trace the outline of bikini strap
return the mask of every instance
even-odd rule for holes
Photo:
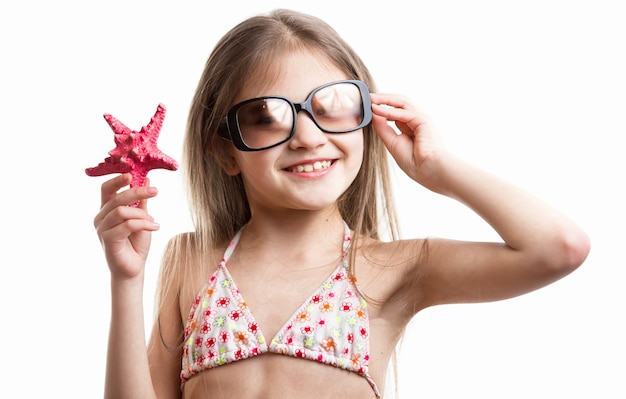
[[[234,251],[241,237],[243,230],[245,226],[239,230],[229,243],[225,251],[222,259],[220,262],[220,266],[224,266]]]
[[[347,270],[349,269],[349,259],[348,255],[351,242],[351,231],[349,227],[344,220],[344,234],[342,248],[342,253],[341,262],[343,267]],[[243,230],[245,226],[238,231],[229,243],[225,251],[222,259],[219,265],[224,265],[232,255],[242,235]]]
[[[351,244],[351,232],[349,227],[345,221],[344,222],[344,236],[343,240],[342,253],[341,262],[343,267],[347,270],[349,270],[349,248]]]

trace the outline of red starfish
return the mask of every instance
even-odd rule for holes
[[[157,147],[157,141],[163,122],[165,114],[165,108],[164,104],[159,104],[155,114],[151,119],[147,126],[142,127],[138,132],[130,129],[110,114],[103,114],[105,119],[115,134],[114,139],[117,147],[109,152],[109,157],[95,167],[85,169],[87,176],[100,176],[115,173],[131,173],[132,177],[130,187],[143,186],[149,171],[153,169],[159,169],[178,170],[178,164],[174,159],[161,152]]]

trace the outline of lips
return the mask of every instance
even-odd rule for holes
[[[320,160],[315,162],[299,164],[291,167],[287,168],[288,171],[298,173],[307,173],[324,170],[329,168],[332,164],[332,160]]]

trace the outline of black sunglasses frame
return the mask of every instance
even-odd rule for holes
[[[288,141],[295,135],[297,115],[300,111],[305,111],[320,130],[326,133],[337,134],[352,132],[363,128],[371,123],[372,117],[371,101],[368,88],[366,84],[359,80],[342,80],[328,83],[316,88],[309,94],[304,102],[300,103],[295,103],[285,97],[279,96],[267,96],[254,98],[238,103],[231,107],[219,128],[218,133],[221,138],[231,141],[238,150],[243,151],[260,151],[275,147]],[[291,131],[285,139],[272,145],[260,148],[252,148],[246,145],[240,133],[237,117],[237,111],[243,106],[251,102],[264,99],[280,99],[285,101],[291,106],[294,118]],[[319,125],[313,114],[312,105],[312,99],[317,92],[327,87],[342,83],[348,83],[353,84],[358,87],[363,103],[363,121],[356,127],[346,130],[333,131],[325,129]]]

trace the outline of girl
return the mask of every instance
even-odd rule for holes
[[[423,308],[446,303],[495,301],[527,293],[562,278],[583,263],[589,251],[589,239],[574,223],[524,191],[464,162],[444,149],[424,118],[406,97],[376,93],[374,81],[358,56],[328,25],[312,16],[280,9],[268,15],[253,17],[237,25],[220,40],[208,60],[191,107],[184,151],[185,170],[196,231],[171,239],[162,263],[155,321],[149,343],[145,344],[142,297],[144,266],[152,232],[159,228],[147,211],[146,202],[158,192],[148,185],[121,191],[131,180],[126,173],[102,184],[102,208],[94,220],[111,272],[112,307],[105,396],[112,398],[381,398],[390,358],[408,322]],[[466,204],[494,228],[504,242],[464,242],[442,239],[398,240],[389,185],[387,154],[418,184]],[[380,220],[387,228],[379,230]]]

